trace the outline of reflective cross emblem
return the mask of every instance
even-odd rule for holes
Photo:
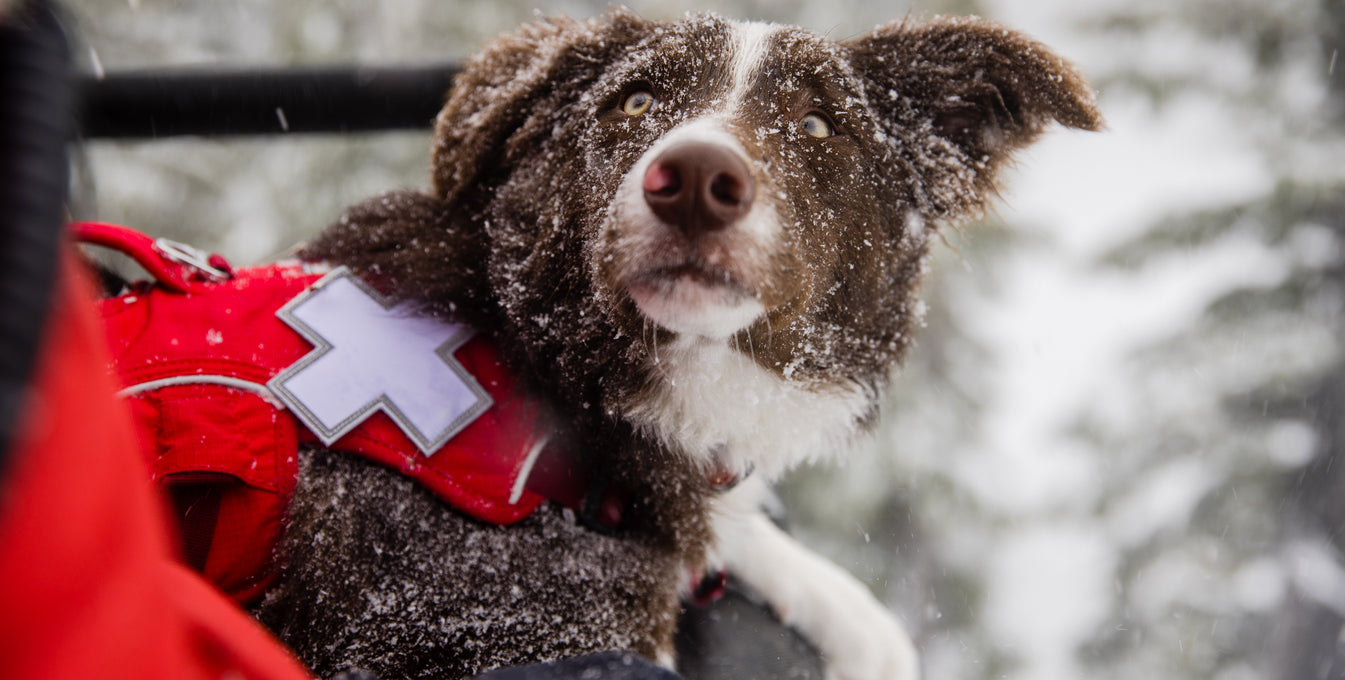
[[[333,444],[379,408],[388,414],[426,456],[432,454],[492,405],[491,398],[451,354],[472,336],[471,329],[419,314],[410,303],[393,305],[344,267],[335,270],[279,310],[276,315],[316,346],[312,352],[268,381],[268,386],[326,446]]]

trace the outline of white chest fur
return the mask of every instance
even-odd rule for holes
[[[869,400],[857,385],[808,387],[785,379],[760,367],[747,355],[733,348],[731,340],[683,337],[658,347],[650,369],[659,384],[626,412],[628,418],[672,447],[708,464],[723,465],[741,473],[753,468],[770,480],[797,463],[835,454],[850,444],[858,422],[869,407]]]

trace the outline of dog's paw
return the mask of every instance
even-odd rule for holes
[[[826,664],[828,677],[837,680],[918,680],[918,659],[912,640],[892,613],[872,596],[866,587],[843,569],[802,546],[759,513],[748,513],[735,516],[722,516],[718,527],[721,553],[729,569],[772,608],[783,622],[795,628],[816,647]]]
[[[910,637],[892,613],[874,598],[864,586],[844,570],[795,544],[798,551],[786,563],[776,562],[781,572],[754,585],[783,621],[795,628],[817,648],[825,663],[828,680],[918,680],[918,657]]]
[[[917,654],[911,638],[898,620],[855,579],[830,563],[822,563],[834,573],[814,573],[808,593],[797,595],[800,600],[811,600],[796,613],[781,612],[782,619],[798,628],[819,650],[825,663],[828,680],[917,680],[919,675]]]

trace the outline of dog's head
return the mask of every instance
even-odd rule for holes
[[[600,20],[540,22],[496,41],[468,64],[437,121],[433,188],[445,229],[472,234],[456,241],[454,259],[485,267],[491,322],[524,352],[527,364],[586,408],[633,422],[680,451],[737,468],[779,468],[832,446],[872,417],[879,392],[908,347],[919,315],[917,295],[931,236],[940,226],[980,214],[1007,159],[1054,121],[1089,130],[1101,125],[1089,88],[1070,66],[1033,40],[976,18],[897,22],[841,44],[799,28],[725,20],[709,14],[662,24],[617,11]]]

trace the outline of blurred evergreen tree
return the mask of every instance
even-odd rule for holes
[[[959,257],[941,257],[928,297],[932,315],[897,390],[876,444],[852,469],[806,471],[784,488],[804,531],[916,620],[930,677],[1070,677],[1039,648],[1016,647],[1002,636],[1003,596],[995,593],[1007,533],[1041,537],[1075,528],[1102,536],[1115,559],[1105,616],[1070,653],[1076,668],[1098,678],[1345,678],[1345,536],[1345,346],[1345,154],[1345,88],[1340,50],[1345,4],[1332,0],[1273,3],[1192,0],[1060,7],[1087,53],[1078,55],[1108,102],[1145,101],[1158,122],[1190,110],[1220,112],[1241,125],[1242,138],[1229,140],[1268,174],[1269,191],[1238,197],[1200,196],[1130,230],[1135,236],[1080,259],[1081,281],[1113,285],[1139,307],[1144,295],[1189,297],[1195,305],[1182,321],[1126,348],[1119,372],[1092,398],[1077,404],[1053,443],[1084,452],[1100,475],[1096,490],[1085,484],[1078,501],[1030,511],[989,500],[966,466],[986,462],[982,431],[1002,375],[995,339],[978,332],[973,314],[994,307],[1015,263],[1063,249],[1050,233],[993,220],[958,240]],[[1039,626],[1056,608],[1012,612],[1024,628]],[[1062,555],[1040,554],[1040,570],[1047,573]],[[1161,176],[1169,159],[1154,157],[1150,171]],[[1197,292],[1163,289],[1167,284],[1205,287]],[[1202,280],[1181,276],[1183,271],[1208,273]]]

